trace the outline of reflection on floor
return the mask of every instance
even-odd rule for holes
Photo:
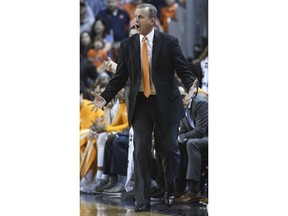
[[[91,195],[81,194],[80,197],[80,216],[130,216],[134,215],[138,216],[149,216],[147,215],[154,216],[172,215],[199,216],[208,216],[207,205],[202,203],[179,204],[175,204],[171,207],[167,207],[162,203],[158,201],[151,201],[151,212],[142,212],[134,213],[134,201],[122,201],[119,196],[104,195],[104,194]]]

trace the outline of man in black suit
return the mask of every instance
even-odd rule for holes
[[[193,73],[188,69],[186,60],[183,55],[177,39],[170,35],[159,32],[154,28],[157,17],[157,10],[153,5],[147,4],[141,4],[137,6],[135,13],[135,24],[139,33],[122,41],[120,47],[120,51],[118,59],[118,64],[115,76],[110,81],[104,92],[100,96],[93,92],[90,93],[95,97],[92,110],[97,107],[102,107],[110,101],[125,84],[129,76],[130,78],[130,87],[128,117],[129,123],[134,128],[134,186],[136,203],[135,204],[135,211],[150,211],[151,165],[151,136],[154,129],[159,134],[161,141],[160,145],[155,146],[156,150],[161,154],[165,181],[165,187],[166,191],[164,197],[166,206],[172,206],[174,199],[174,184],[179,166],[179,151],[177,142],[179,121],[184,117],[184,108],[175,78],[175,71],[189,92],[188,97],[192,97],[196,92],[197,79]],[[148,79],[142,76],[148,69]],[[148,48],[148,55],[142,52]],[[145,62],[149,65],[145,71]],[[141,59],[146,55],[146,59]]]
[[[183,100],[186,115],[180,122],[180,127],[178,140],[179,144],[179,148],[181,153],[179,174],[178,175],[177,188],[178,192],[182,192],[183,186],[185,184],[185,189],[183,195],[175,199],[175,203],[185,203],[196,202],[200,200],[202,196],[201,193],[201,186],[200,188],[201,180],[202,162],[205,161],[207,162],[205,163],[208,167],[208,95],[206,92],[199,88],[197,96],[190,100]],[[186,94],[182,87],[179,87],[180,92],[185,98]],[[184,177],[185,183],[183,183],[183,179]]]

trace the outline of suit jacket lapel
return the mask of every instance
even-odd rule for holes
[[[195,99],[192,99],[190,110],[191,116],[192,116],[192,120],[195,126],[195,118],[196,120],[195,113],[191,110],[193,110],[197,109],[195,107]],[[194,100],[194,104],[193,102]]]
[[[152,73],[154,73],[154,71],[156,63],[157,58],[161,47],[162,41],[163,40],[160,40],[161,35],[160,34],[156,29],[154,33],[153,43],[152,58]]]
[[[137,73],[138,77],[141,77],[141,65],[140,48],[140,41],[138,33],[137,36],[134,37],[133,45],[132,50],[133,50],[133,54],[134,58],[133,59],[135,64],[134,64],[136,68],[135,67],[136,75]]]

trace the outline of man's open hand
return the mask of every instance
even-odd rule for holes
[[[106,103],[105,99],[101,96],[93,91],[91,91],[91,93],[95,98],[93,102],[92,100],[89,104],[88,102],[88,105],[93,105],[93,108],[92,106],[91,110],[92,112],[95,108],[96,109],[95,112],[97,112],[98,108],[102,108]]]
[[[189,93],[186,95],[185,100],[189,100],[197,95],[198,89],[198,79],[196,79],[193,83],[193,84],[189,90]]]

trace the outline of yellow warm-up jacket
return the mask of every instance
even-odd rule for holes
[[[92,106],[88,106],[89,100],[84,99],[84,100],[80,108],[80,178],[86,175],[86,174],[91,166],[97,155],[97,150],[95,146],[96,142],[96,140],[88,140],[89,132],[91,124],[92,126],[93,121],[95,121],[104,116],[104,112],[102,109],[98,109],[96,113],[95,110],[91,111]]]
[[[108,125],[107,125],[106,129],[107,133],[112,132],[121,132],[125,129],[129,127],[127,112],[127,110],[125,102],[120,102],[118,111],[116,116],[112,124]]]

